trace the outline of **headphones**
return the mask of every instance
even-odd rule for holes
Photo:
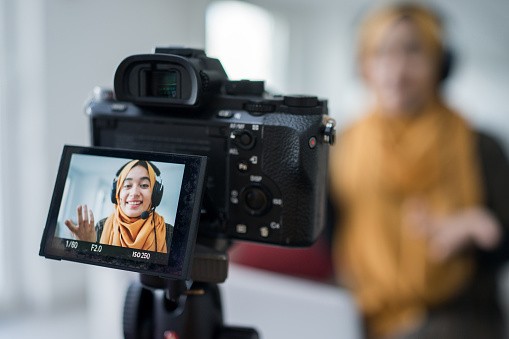
[[[446,81],[452,72],[454,67],[453,68],[455,61],[455,55],[452,49],[448,46],[444,44],[443,48],[441,64],[440,63],[439,83],[442,84]]]
[[[142,166],[148,170],[148,166],[151,166],[154,171],[156,175],[156,181],[153,188],[151,197],[152,203],[152,209],[155,209],[160,203],[162,199],[164,187],[160,175],[160,171],[154,164],[149,161],[140,160],[132,167],[138,166]],[[111,201],[113,204],[117,204],[116,193],[116,189],[119,175],[125,167],[129,162],[121,167],[116,173],[115,177],[112,184],[111,197]]]

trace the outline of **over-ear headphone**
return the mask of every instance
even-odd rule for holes
[[[440,67],[439,80],[440,84],[441,84],[446,81],[452,72],[454,67],[453,68],[455,61],[455,55],[451,47],[444,44],[443,49],[442,58]]]
[[[160,171],[154,164],[149,161],[139,160],[133,167],[138,165],[142,166],[148,170],[148,166],[151,166],[154,171],[156,175],[156,181],[153,188],[151,197],[152,203],[152,208],[155,209],[160,203],[162,199],[164,188],[160,175]],[[116,193],[116,189],[119,175],[125,167],[129,162],[121,167],[116,173],[115,177],[112,184],[111,196],[111,200],[113,204],[117,204]]]

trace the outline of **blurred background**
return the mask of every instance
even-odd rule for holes
[[[261,0],[243,1],[177,0],[44,0],[0,0],[0,266],[0,338],[120,338],[123,295],[134,274],[66,262],[56,262],[39,257],[38,253],[63,144],[90,145],[88,120],[82,108],[95,85],[112,87],[114,71],[122,59],[132,54],[151,53],[153,46],[176,45],[206,49],[208,55],[219,58],[231,79],[266,80],[267,90],[284,94],[311,94],[328,99],[330,113],[337,121],[339,129],[361,113],[365,102],[365,91],[359,77],[355,57],[355,42],[359,20],[372,5],[381,1],[369,0]],[[478,1],[474,0],[452,0],[446,1],[424,1],[435,6],[444,14],[449,43],[457,56],[453,73],[445,88],[447,100],[478,127],[490,131],[509,151],[509,47],[507,43],[509,2],[505,0]],[[502,287],[509,290],[509,284],[502,279]]]

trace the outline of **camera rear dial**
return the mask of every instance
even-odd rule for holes
[[[265,214],[270,208],[272,199],[270,193],[263,186],[259,185],[252,185],[243,189],[241,193],[241,202],[244,206],[246,211],[251,215],[255,216],[259,216]]]

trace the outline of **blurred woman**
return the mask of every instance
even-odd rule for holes
[[[343,132],[336,147],[331,148],[330,174],[333,205],[338,214],[333,243],[333,259],[338,280],[354,292],[364,316],[368,338],[503,338],[502,316],[496,300],[496,270],[505,256],[503,252],[509,218],[509,165],[499,145],[490,137],[474,130],[467,121],[445,103],[440,94],[441,84],[448,71],[450,57],[444,43],[441,23],[435,13],[419,5],[400,4],[380,9],[368,16],[360,31],[359,58],[362,77],[375,98],[366,115]]]

